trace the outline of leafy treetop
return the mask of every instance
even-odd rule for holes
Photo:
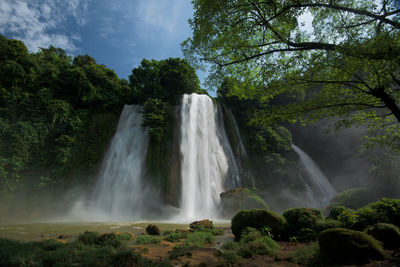
[[[185,56],[195,64],[202,67],[204,62],[211,66],[211,74],[208,81],[212,84],[219,83],[224,76],[231,76],[250,85],[236,87],[232,93],[244,98],[257,96],[263,104],[270,105],[272,99],[281,94],[300,96],[305,96],[303,101],[293,101],[268,108],[257,114],[257,119],[262,123],[279,120],[310,122],[325,117],[339,117],[336,127],[349,127],[353,125],[365,125],[369,127],[369,144],[379,144],[400,150],[400,111],[399,107],[400,95],[400,7],[397,0],[382,0],[380,4],[372,0],[250,0],[193,0],[194,16],[190,21],[194,36],[182,44]],[[312,29],[307,29],[300,20],[303,15],[312,21]]]

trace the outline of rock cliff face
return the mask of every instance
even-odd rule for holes
[[[179,147],[180,133],[179,128],[181,121],[179,114],[180,114],[180,107],[177,107],[175,113],[174,125],[173,134],[173,139],[169,145],[168,151],[170,151],[167,161],[169,165],[169,187],[168,191],[164,193],[163,200],[164,198],[165,203],[179,208],[180,203],[181,187],[181,172],[180,174],[181,166],[181,156]]]

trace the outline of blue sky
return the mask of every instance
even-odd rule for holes
[[[70,55],[88,54],[94,58],[97,62],[115,70],[121,78],[127,78],[133,68],[137,66],[143,58],[152,59],[162,59],[170,57],[183,57],[179,43],[191,36],[191,30],[187,21],[193,14],[191,0],[0,0],[0,33],[8,38],[20,39],[25,43],[30,51],[35,52],[41,47],[47,47],[51,45],[62,48]]]

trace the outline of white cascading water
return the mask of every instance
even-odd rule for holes
[[[196,220],[204,218],[215,218],[220,200],[219,194],[224,191],[225,178],[228,171],[228,160],[226,156],[222,145],[217,135],[216,114],[216,109],[212,100],[206,95],[191,94],[191,95],[183,95],[181,111],[181,139],[180,148],[182,157],[181,170],[182,183],[181,186],[181,207],[180,218],[185,221]]]
[[[299,155],[300,161],[303,167],[307,177],[303,177],[304,183],[306,187],[309,200],[314,207],[325,207],[329,202],[335,195],[336,191],[333,187],[330,182],[310,156],[298,147],[292,143],[292,147],[297,154]]]
[[[74,208],[73,212],[79,211],[87,216],[97,220],[109,220],[138,218],[142,216],[142,212],[145,202],[146,190],[150,189],[143,183],[144,167],[147,151],[149,138],[147,130],[141,126],[142,120],[141,107],[134,105],[125,105],[120,117],[116,132],[113,137],[109,148],[103,160],[102,164],[94,192],[84,207],[82,203],[78,203]]]

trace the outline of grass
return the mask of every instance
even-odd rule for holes
[[[202,247],[206,245],[207,244],[212,243],[215,239],[214,235],[210,232],[196,231],[187,236],[185,243],[198,247]]]
[[[225,242],[222,247],[223,251],[223,255],[226,265],[233,264],[242,258],[248,258],[254,255],[262,255],[275,256],[277,251],[279,247],[275,241],[269,236],[264,234],[256,229],[252,228],[247,228],[243,231],[240,242],[231,241]]]
[[[35,266],[39,267],[44,266],[55,266],[59,267],[66,266],[148,266],[152,264],[137,253],[130,249],[125,248],[122,241],[133,237],[130,235],[118,235],[111,233],[101,235],[94,232],[85,232],[79,236],[76,241],[68,243],[62,243],[56,240],[48,240],[40,242],[25,242],[27,243],[0,238],[0,266]]]
[[[178,242],[182,239],[186,238],[186,235],[183,233],[169,233],[171,234],[167,234],[164,238],[165,241],[171,242],[175,243],[173,242]]]
[[[319,245],[318,247],[318,242],[314,241],[315,242],[311,242],[300,248],[291,253],[290,257],[290,261],[294,263],[306,266],[325,266],[326,262],[326,260],[324,260],[320,254]]]
[[[160,239],[153,236],[147,235],[140,235],[136,237],[135,244],[140,245],[156,244],[160,243],[161,240]]]

